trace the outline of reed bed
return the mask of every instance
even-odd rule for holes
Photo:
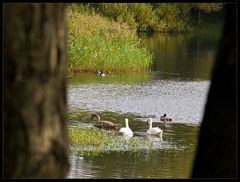
[[[122,72],[128,72],[147,71],[151,62],[153,58],[153,54],[147,49],[142,41],[137,37],[135,29],[131,29],[126,23],[122,23],[111,21],[97,14],[92,14],[85,12],[79,12],[69,9],[68,16],[68,72],[87,72],[99,70],[107,71]]]

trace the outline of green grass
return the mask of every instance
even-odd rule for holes
[[[110,141],[109,135],[108,134],[94,128],[69,128],[69,132],[70,142],[72,144],[78,144],[83,146],[87,145],[98,146],[104,144],[108,144]]]
[[[138,39],[136,34],[136,30],[130,29],[126,23],[119,23],[107,20],[107,19],[96,14],[82,13],[69,9],[68,16],[68,57],[69,61],[68,66],[68,72],[79,72],[84,71],[86,72],[100,70],[107,71],[122,72],[133,71],[131,72],[142,71],[146,71],[153,58],[153,54],[149,52],[143,43]]]
[[[151,148],[152,144],[152,142],[150,142],[143,140],[138,137],[133,137],[129,139],[126,139],[117,132],[115,131],[107,132],[107,131],[94,128],[77,128],[69,127],[68,131],[70,140],[71,147],[70,148],[71,153],[83,155],[81,156],[97,156],[103,154],[104,154],[115,151],[125,152],[126,151],[132,152],[136,152],[140,150],[145,147]]]

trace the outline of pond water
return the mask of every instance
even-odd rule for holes
[[[219,38],[218,36],[202,36],[194,34],[184,35],[154,34],[151,38],[146,39],[149,49],[154,52],[155,56],[150,73],[141,73],[121,74],[113,73],[104,77],[100,77],[93,73],[88,73],[75,75],[69,80],[68,89],[69,127],[89,128],[93,127],[94,122],[90,120],[91,114],[95,112],[99,114],[103,120],[110,120],[124,126],[124,118],[129,118],[129,125],[135,135],[128,140],[136,140],[139,144],[133,149],[125,144],[119,146],[117,138],[115,145],[94,153],[94,147],[70,146],[76,150],[87,151],[91,153],[72,153],[70,157],[70,170],[67,178],[94,178],[98,179],[127,178],[190,178],[196,149],[198,134],[202,119],[208,91],[210,84],[211,71],[214,61]],[[145,121],[150,117],[153,119],[153,127],[157,126],[163,129],[163,142],[157,137],[149,137],[146,133],[148,126]],[[159,117],[165,113],[174,120],[168,124],[161,123]]]

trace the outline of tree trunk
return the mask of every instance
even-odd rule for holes
[[[232,4],[228,4],[226,10],[226,17],[224,30],[220,44],[220,48],[217,56],[210,89],[207,104],[205,108],[205,112],[200,132],[199,141],[196,157],[193,170],[192,178],[236,178],[237,174],[236,131],[237,131],[236,108],[236,35],[236,5]]]
[[[68,157],[68,140],[67,129],[66,106],[66,82],[65,78],[66,64],[66,19],[65,15],[66,7],[64,4],[8,4],[4,3],[4,12],[4,74],[4,178],[65,178],[69,168]]]
[[[200,25],[200,21],[201,11],[199,8],[198,13],[198,27]]]

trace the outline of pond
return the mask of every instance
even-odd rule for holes
[[[70,156],[70,170],[67,178],[98,179],[129,178],[190,178],[197,144],[198,134],[200,127],[207,98],[208,89],[210,85],[211,71],[215,58],[219,36],[201,36],[197,34],[179,35],[159,34],[155,34],[145,40],[149,48],[155,55],[153,64],[149,73],[112,73],[101,78],[94,73],[84,73],[75,75],[68,81],[68,91],[69,127],[89,128],[93,127],[94,121],[90,120],[92,113],[97,112],[103,120],[110,120],[125,127],[124,118],[129,118],[129,125],[133,132],[133,137],[121,145],[117,136],[115,144],[111,146],[102,146],[100,150],[90,146],[85,147],[79,146],[71,146],[77,153],[72,152]],[[146,134],[148,127],[146,121],[150,116],[153,120],[153,127],[157,126],[163,130],[163,142],[157,137],[151,137]],[[170,124],[165,124],[158,119],[165,113],[174,120]],[[133,147],[134,142],[138,144]]]

